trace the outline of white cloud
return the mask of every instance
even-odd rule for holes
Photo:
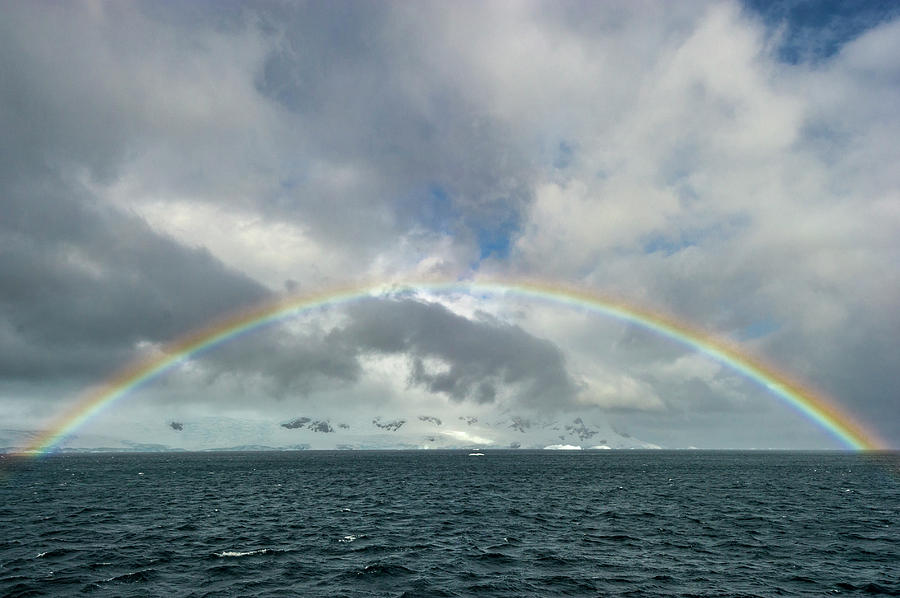
[[[349,264],[310,238],[304,228],[289,221],[268,220],[257,212],[225,204],[214,204],[183,199],[136,201],[130,194],[128,205],[119,198],[124,194],[116,192],[112,201],[123,207],[127,206],[149,223],[154,230],[178,240],[183,245],[207,249],[227,265],[264,284],[274,291],[282,291],[286,281],[304,280],[304,286],[320,286],[332,276],[328,273],[350,269]]]
[[[587,388],[579,393],[578,400],[582,405],[597,406],[606,409],[649,410],[662,410],[666,407],[655,390],[650,384],[624,374],[609,374],[603,377],[593,377],[585,380]]]
[[[494,444],[493,440],[479,436],[463,430],[442,430],[438,433],[442,435],[447,436],[462,442],[481,445],[489,445]]]

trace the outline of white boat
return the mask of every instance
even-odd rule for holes
[[[471,452],[473,453],[469,453],[468,456],[484,456],[484,453],[480,452]]]

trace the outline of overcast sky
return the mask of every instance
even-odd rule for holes
[[[821,389],[895,447],[900,446],[900,30],[900,8],[893,2],[520,2],[22,2],[0,4],[0,429],[38,429],[86,389],[135,359],[218,316],[278,294],[311,292],[363,280],[534,278],[594,289],[702,326]],[[372,296],[265,329],[196,358],[127,399],[91,424],[98,435],[159,428],[161,442],[174,432],[166,421],[223,417],[263,423],[338,411],[364,418],[490,412],[588,417],[660,446],[838,448],[841,444],[758,386],[710,359],[632,326],[545,302],[469,294]]]

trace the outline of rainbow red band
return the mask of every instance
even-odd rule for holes
[[[582,289],[535,282],[426,282],[362,285],[306,295],[282,297],[242,310],[194,331],[166,345],[160,353],[132,362],[100,385],[87,391],[78,402],[26,448],[23,453],[42,455],[51,452],[83,425],[103,410],[125,397],[135,388],[147,383],[197,354],[268,324],[321,307],[338,305],[377,294],[411,291],[478,293],[494,296],[511,295],[533,300],[537,299],[588,311],[630,323],[693,348],[759,384],[853,450],[883,450],[888,446],[874,433],[852,417],[835,402],[742,350],[738,345],[721,339],[675,319]]]

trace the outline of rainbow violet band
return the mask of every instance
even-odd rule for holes
[[[499,282],[425,282],[365,284],[296,296],[283,296],[236,312],[176,339],[151,356],[137,359],[97,386],[86,391],[73,407],[59,417],[54,425],[38,436],[22,452],[26,454],[39,455],[50,453],[84,424],[140,386],[146,384],[194,356],[266,325],[322,307],[339,305],[377,295],[392,295],[421,291],[440,293],[465,293],[496,297],[507,296],[546,301],[627,322],[699,351],[760,385],[840,441],[847,448],[858,450],[875,450],[888,448],[886,444],[830,399],[749,354],[735,343],[718,338],[684,322],[584,289],[531,281]]]

